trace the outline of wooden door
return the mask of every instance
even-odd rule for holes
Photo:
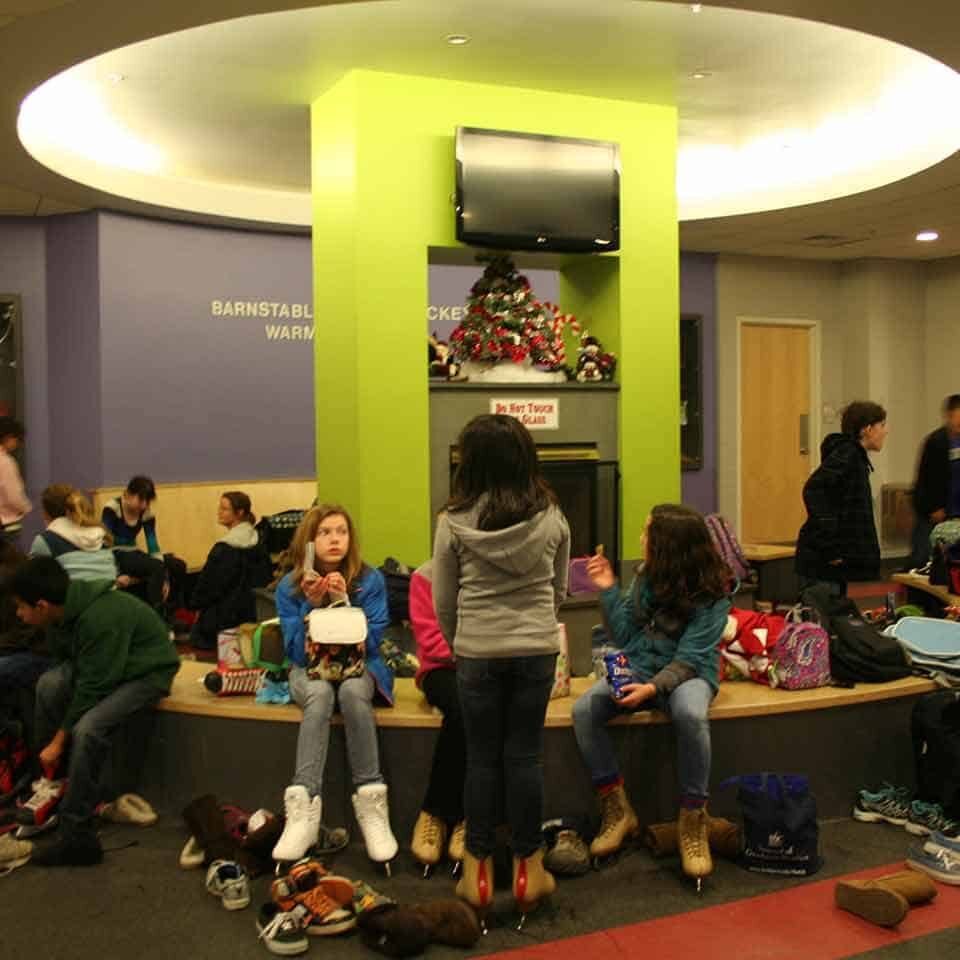
[[[768,324],[743,324],[740,333],[741,489],[741,539],[747,543],[794,543],[805,517],[801,490],[810,473],[810,444],[814,439],[810,434],[810,330],[805,327]]]

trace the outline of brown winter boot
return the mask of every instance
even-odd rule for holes
[[[476,911],[482,927],[485,931],[485,917],[492,903],[494,890],[494,871],[493,858],[489,857],[483,860],[479,860],[465,849],[462,864],[462,875],[456,886],[455,892],[458,897],[466,902]]]
[[[556,881],[552,874],[545,870],[543,864],[544,853],[542,849],[526,858],[513,857],[513,893],[516,906],[521,915],[520,928],[522,928],[526,915],[536,909],[543,899],[553,894],[556,888]]]
[[[444,899],[425,902],[417,905],[415,911],[424,918],[430,931],[432,943],[467,949],[473,947],[481,937],[481,926],[475,910],[465,901],[456,899]]]
[[[712,852],[727,859],[735,859],[740,855],[741,840],[740,829],[738,825],[724,818],[714,818],[707,815],[709,845]],[[671,856],[678,852],[678,825],[676,821],[648,825],[644,830],[643,839],[652,856],[657,858]]]
[[[620,850],[626,840],[639,834],[639,821],[626,795],[622,784],[600,794],[601,814],[601,828],[590,846],[590,855],[597,858],[609,856]]]
[[[443,820],[421,810],[415,825],[411,845],[411,850],[414,856],[425,868],[425,872],[437,864],[443,856],[447,838],[447,827]]]
[[[838,907],[853,913],[874,924],[886,927],[896,926],[904,919],[910,907],[928,902],[937,895],[936,885],[927,876],[918,872],[908,870],[874,879],[845,881],[838,882],[835,891],[835,902]]]
[[[709,844],[709,836],[708,815],[705,807],[694,809],[682,808],[678,818],[678,844],[683,872],[689,877],[697,881],[698,891],[703,878],[713,873],[713,862]]]

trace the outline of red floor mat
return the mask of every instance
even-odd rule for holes
[[[833,890],[838,879],[874,877],[904,869],[901,862],[840,878],[811,883],[779,892],[560,941],[550,942],[493,955],[519,960],[559,960],[623,960],[651,955],[661,960],[784,960],[837,960],[960,925],[960,888],[938,884],[938,895],[932,904],[913,909],[896,931],[877,927],[834,906]]]

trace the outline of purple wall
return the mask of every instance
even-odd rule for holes
[[[680,259],[680,296],[681,312],[702,315],[702,350],[704,433],[703,468],[696,471],[683,471],[682,476],[682,496],[685,503],[705,513],[714,512],[717,508],[716,410],[716,291],[715,285],[716,267],[715,255],[682,253]]]
[[[46,251],[50,449],[50,474],[47,482],[66,482],[85,489],[101,485],[102,437],[100,299],[100,265],[98,259],[97,214],[89,213],[56,218],[47,225]]]
[[[22,310],[22,342],[23,408],[17,412],[24,421],[28,433],[22,456],[25,483],[31,500],[36,504],[50,474],[50,441],[49,432],[47,348],[46,230],[44,221],[10,218],[0,221],[0,292],[20,295]],[[43,527],[38,509],[25,519],[26,538]]]
[[[310,238],[167,223],[111,214],[100,214],[101,351],[103,450],[101,485],[119,483],[138,472],[148,472],[159,482],[299,477],[314,475],[313,340],[302,338],[308,328],[312,334],[312,267]],[[298,339],[268,339],[268,327],[275,333],[295,333]],[[230,315],[216,315],[215,302],[231,304]],[[247,315],[250,303],[266,314]]]

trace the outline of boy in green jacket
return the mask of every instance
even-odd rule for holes
[[[100,775],[108,755],[112,733],[129,718],[167,694],[180,663],[164,622],[150,607],[129,594],[115,590],[111,581],[72,582],[58,562],[51,557],[39,557],[26,561],[13,576],[11,590],[17,602],[17,614],[25,624],[49,628],[51,652],[59,663],[40,677],[36,692],[36,733],[44,776],[35,786],[35,793],[22,812],[37,826],[53,824],[52,809],[58,804],[62,825],[58,843],[33,855],[32,863],[49,866],[94,864],[102,861],[102,851],[92,822],[100,795]]]

